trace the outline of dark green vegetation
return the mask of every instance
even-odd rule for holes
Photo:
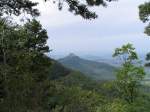
[[[62,65],[58,62],[54,60],[51,60],[51,64],[52,63],[49,69],[49,71],[51,75],[49,75],[49,78],[53,80],[58,79],[62,77],[64,77],[72,72],[70,69],[68,69]]]
[[[65,68],[61,64],[56,61],[51,59],[44,54],[50,51],[47,45],[46,46],[46,41],[48,37],[45,29],[43,29],[40,23],[34,19],[27,22],[24,26],[15,25],[6,19],[1,19],[0,36],[1,37],[0,50],[0,111],[3,112],[139,112],[143,111],[145,112],[149,112],[149,108],[150,100],[149,93],[145,93],[143,90],[139,91],[140,87],[139,81],[143,79],[144,75],[143,69],[134,66],[130,61],[138,59],[134,50],[130,44],[122,48],[116,50],[115,56],[118,56],[126,54],[126,50],[130,51],[127,60],[123,63],[122,67],[118,72],[117,76],[117,80],[111,81],[95,81],[79,72],[76,72]],[[124,91],[128,90],[127,93]]]
[[[150,93],[142,88],[149,88],[139,83],[144,79],[145,73],[143,68],[140,64],[134,63],[139,61],[136,53],[134,49],[131,44],[128,44],[116,49],[114,55],[116,57],[123,57],[123,62],[121,67],[118,71],[116,75],[117,80],[109,81],[95,81],[86,76],[79,72],[74,71],[67,69],[57,62],[44,55],[50,51],[46,43],[48,38],[46,30],[42,28],[42,25],[35,19],[27,21],[28,22],[23,25],[12,24],[14,23],[8,19],[0,17],[0,112],[150,112]],[[39,14],[37,10],[32,7],[38,5],[33,3],[28,0],[0,0],[0,14],[13,14],[18,15],[25,12],[34,16]],[[87,19],[96,17],[91,15],[87,8],[87,5],[101,5],[101,4],[105,5],[103,0],[94,1],[88,0],[86,5],[80,3],[80,2],[72,0],[68,0],[71,10]],[[147,14],[147,10],[145,11],[140,13]],[[140,7],[144,7],[148,5],[144,5]],[[110,0],[104,0],[107,1],[112,1]],[[61,8],[61,3],[59,7]]]
[[[74,70],[79,71],[88,76],[89,77],[93,78],[97,80],[110,80],[115,79],[115,74],[116,68],[112,66],[105,63],[97,62],[83,59],[73,54],[71,54],[69,55],[64,58],[57,60],[61,63],[66,67],[71,69]]]
[[[68,10],[75,15],[79,15],[85,19],[94,19],[98,17],[98,15],[94,12],[88,9],[91,7],[97,6],[101,6],[106,7],[109,2],[116,1],[114,0],[86,0],[82,1],[76,0],[58,0],[60,1],[54,0],[54,4],[55,2],[58,3],[58,7],[60,11],[63,7],[64,2],[66,2],[69,8]],[[49,0],[44,0],[47,1]]]
[[[148,35],[149,37],[150,35],[150,19],[149,21],[150,15],[150,2],[145,2],[145,3],[139,6],[139,15],[142,22],[147,23],[148,23],[148,24],[145,29],[144,33]],[[149,63],[150,59],[150,53],[148,53],[146,57],[147,63],[145,65],[149,67],[150,65],[150,61]]]
[[[0,16],[3,16],[4,14],[11,15],[13,14],[17,16],[23,13],[25,13],[29,14],[33,16],[37,16],[39,15],[39,11],[35,8],[34,7],[38,5],[38,3],[34,3],[30,0],[0,0]]]
[[[47,102],[47,99],[44,98],[45,94],[45,90],[46,88],[45,83],[47,83],[48,78],[49,70],[51,63],[50,59],[48,57],[43,54],[50,51],[46,43],[47,37],[48,39],[47,33],[45,29],[42,29],[42,27],[38,21],[34,20],[30,21],[24,25],[22,26],[17,26],[5,19],[1,19],[0,22],[1,26],[0,27],[0,41],[1,39],[0,48],[0,82],[1,86],[0,91],[0,108],[2,112],[10,112],[8,111],[15,112],[24,112],[22,111],[26,110],[42,111],[45,106],[46,105],[41,105],[42,102]]]
[[[63,7],[64,2],[67,3],[69,9],[68,10],[75,15],[79,15],[85,19],[93,19],[97,18],[97,14],[96,13],[89,10],[89,7],[94,6],[101,6],[106,7],[108,3],[109,2],[116,1],[114,0],[87,0],[80,2],[82,1],[74,0],[54,0],[53,3],[58,5],[59,10],[61,10]],[[38,16],[39,14],[39,13],[38,9],[37,9],[33,7],[37,6],[39,1],[43,1],[48,2],[48,0],[37,0],[37,2],[35,3],[31,1],[33,0],[0,0],[0,15],[7,14],[11,15],[12,14],[16,15],[17,16],[21,14],[21,13],[25,13],[29,14],[33,16]]]

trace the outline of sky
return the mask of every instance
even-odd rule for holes
[[[150,51],[150,37],[146,36],[143,32],[144,32],[144,28],[146,25],[139,20],[138,11],[138,6],[146,1],[147,0],[118,0],[118,2],[115,2],[109,3],[107,8],[100,7],[92,8],[91,10],[96,12],[97,13],[99,17],[97,19],[93,20],[86,20],[79,16],[76,16],[71,13],[67,11],[67,6],[64,4],[63,10],[61,11],[58,10],[57,4],[53,4],[52,2],[47,3],[41,2],[39,6],[38,7],[42,15],[38,18],[43,26],[47,31],[49,36],[48,43],[48,44],[52,50],[53,51],[49,54],[52,55],[66,55],[70,53],[74,53],[78,55],[82,55],[105,56],[111,56],[113,53],[115,48],[122,46],[123,44],[132,43],[138,53],[143,55]]]

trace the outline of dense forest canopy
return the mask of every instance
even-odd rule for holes
[[[150,25],[150,22],[149,24],[150,21],[149,22],[150,13],[150,2],[146,2],[146,3],[139,6],[139,11],[140,9],[139,14],[141,21],[145,22],[143,23],[148,23],[148,25],[145,29],[145,33],[150,36],[150,27],[149,29]]]
[[[143,65],[139,63],[139,59],[134,47],[130,44],[125,45],[115,50],[114,57],[121,57],[123,60],[121,67],[117,69],[116,74],[116,80],[106,81],[107,80],[97,81],[93,80],[81,73],[76,71],[71,70],[66,68],[56,61],[51,59],[46,55],[50,50],[47,44],[48,35],[46,30],[42,26],[39,21],[35,19],[29,20],[23,25],[15,24],[8,18],[4,18],[5,14],[8,15],[14,15],[18,16],[24,12],[33,16],[39,16],[39,10],[33,7],[39,4],[33,2],[29,0],[0,0],[0,111],[3,112],[142,112],[149,112],[150,108],[150,95],[149,86],[142,85],[141,81],[144,79],[145,73]],[[69,10],[75,14],[81,16],[86,19],[96,18],[98,16],[96,14],[88,10],[88,7],[93,6],[100,6],[98,5],[106,6],[107,2],[111,2],[113,0],[86,0],[84,4],[76,0],[65,0],[69,6]],[[144,3],[146,4],[140,6],[140,17],[143,22],[149,22],[149,3]],[[62,8],[62,4],[63,0],[58,2],[60,10]],[[149,31],[149,25],[146,29],[146,32]]]
[[[25,110],[26,110],[26,108],[34,110],[37,106],[39,107],[35,109],[40,111],[43,107],[37,105],[41,102],[43,94],[44,84],[48,78],[47,74],[49,74],[49,70],[51,63],[50,59],[43,53],[49,52],[49,48],[46,44],[46,41],[48,37],[47,34],[46,30],[42,29],[42,27],[38,21],[34,20],[28,22],[24,25],[22,26],[10,24],[10,22],[5,19],[1,19],[0,34],[1,39],[0,48],[0,76],[1,90],[0,88],[1,98],[0,107],[2,111],[7,112],[11,110],[11,111],[22,112],[21,108]],[[29,107],[29,106],[33,106],[34,107]],[[37,98],[39,97],[40,99]]]

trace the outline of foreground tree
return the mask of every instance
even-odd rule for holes
[[[150,35],[150,23],[149,19],[150,15],[150,2],[147,2],[139,6],[139,12],[140,20],[145,23],[148,23],[147,27],[145,28],[145,32],[149,37]]]
[[[48,80],[49,68],[51,64],[51,62],[49,58],[44,54],[50,51],[46,44],[47,38],[48,38],[47,33],[42,27],[38,21],[34,20],[32,20],[25,24],[24,26],[12,25],[8,22],[0,22],[3,23],[0,27],[0,41],[1,39],[0,46],[0,92],[0,108],[2,112],[16,112],[33,111],[38,112],[45,111],[46,109],[47,103],[46,103],[48,99],[47,97],[45,88],[47,88],[48,84],[47,85]]]
[[[125,99],[128,103],[133,103],[135,100],[138,94],[138,90],[141,82],[143,79],[145,75],[144,69],[140,64],[139,66],[138,60],[139,62],[138,57],[135,51],[135,48],[132,47],[132,44],[126,44],[128,45],[124,45],[120,48],[118,48],[116,49],[114,54],[112,55],[115,57],[119,57],[123,63],[122,64],[121,68],[118,70],[117,75],[116,87],[119,93],[121,98]]]
[[[145,3],[139,6],[139,15],[142,22],[147,23],[148,23],[148,24],[145,29],[145,32],[143,32],[149,36],[150,36],[150,19],[149,21],[150,15],[150,2],[145,2]],[[150,66],[150,62],[149,64],[150,58],[150,53],[148,53],[146,59],[148,62],[147,61],[146,66]]]
[[[35,8],[33,7],[37,6],[38,3],[34,3],[30,0],[0,0],[0,16],[5,15],[3,14],[7,14],[9,15],[13,14],[17,16],[23,13],[23,12],[29,14],[33,16],[38,16],[39,14],[38,10]]]
[[[89,10],[89,7],[94,6],[100,6],[100,5],[105,7],[106,5],[107,7],[107,2],[115,1],[113,0],[87,0],[83,1],[73,0],[54,0],[54,3],[58,3],[58,8],[61,10],[63,6],[63,3],[66,2],[69,7],[69,11],[75,14],[75,15],[79,15],[84,18],[87,19],[95,19],[97,17],[96,13]],[[11,14],[9,15],[13,14],[18,16],[19,15],[24,12],[25,13],[29,14],[33,16],[38,16],[39,14],[39,13],[38,9],[37,9],[33,7],[37,6],[39,1],[37,0],[37,2],[35,3],[30,0],[0,0],[0,15],[7,14]],[[42,0],[45,1],[49,1],[47,0]]]

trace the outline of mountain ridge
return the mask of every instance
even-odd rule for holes
[[[58,60],[58,62],[59,62],[66,67],[73,70],[79,71],[88,76],[89,77],[93,78],[97,80],[110,80],[115,79],[115,77],[114,73],[116,69],[115,67],[106,63],[102,62],[98,62],[85,59],[81,58],[78,56],[72,53],[67,56]]]

